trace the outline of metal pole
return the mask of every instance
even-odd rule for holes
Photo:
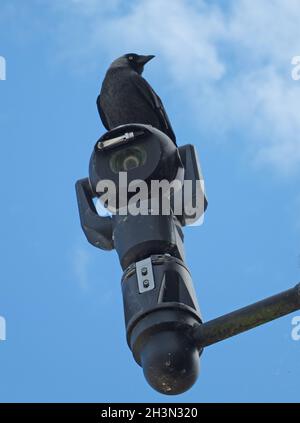
[[[199,350],[203,348],[256,327],[300,309],[300,283],[293,288],[245,307],[205,323],[194,328],[193,335]]]

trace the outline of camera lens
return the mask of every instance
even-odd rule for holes
[[[123,166],[126,171],[133,169],[139,166],[140,164],[138,157],[132,155],[132,156],[127,157],[123,162]]]
[[[131,147],[123,149],[113,154],[110,160],[110,168],[114,173],[118,173],[124,171],[126,172],[141,166],[145,164],[146,158],[146,151],[140,147]]]

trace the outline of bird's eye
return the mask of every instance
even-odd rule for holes
[[[133,56],[129,56],[128,60],[129,58],[129,60],[133,60]]]

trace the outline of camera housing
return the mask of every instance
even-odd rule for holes
[[[202,349],[197,347],[192,336],[194,326],[201,325],[202,321],[190,274],[185,263],[182,227],[195,221],[204,213],[207,203],[201,182],[202,174],[194,147],[189,145],[178,148],[167,135],[149,125],[131,124],[118,127],[104,134],[97,142],[93,150],[89,167],[89,177],[77,182],[76,187],[81,224],[88,241],[97,247],[108,250],[116,249],[123,272],[122,285],[127,341],[136,361],[143,369],[145,377],[152,387],[164,394],[177,394],[185,391],[195,382],[199,369],[199,359]],[[180,181],[180,189],[170,191],[169,200],[171,205],[169,214],[161,213],[153,214],[150,201],[146,204],[150,213],[135,215],[123,213],[120,207],[119,194],[125,187],[120,185],[120,175],[126,173],[126,185],[142,179],[149,188],[147,201],[153,199],[154,193],[152,186],[153,180]],[[117,187],[112,193],[115,204],[111,217],[102,217],[97,214],[93,199],[102,197],[98,189],[99,183],[107,180],[111,182]],[[186,213],[185,207],[180,214],[175,212],[175,194],[180,195],[190,208],[196,203],[194,214]],[[186,201],[185,181],[190,181],[192,189],[190,197]],[[135,194],[128,191],[128,202]]]
[[[170,201],[171,207],[174,211],[174,193],[180,189],[182,198],[183,210],[176,215],[183,225],[194,223],[204,212],[207,206],[207,201],[205,196],[203,179],[195,148],[191,144],[179,148],[162,132],[150,125],[132,124],[120,126],[106,133],[97,141],[90,159],[89,170],[89,181],[94,197],[100,198],[105,191],[99,189],[99,182],[107,180],[114,183],[116,190],[105,196],[107,203],[102,204],[111,212],[117,214],[119,209],[125,205],[135,194],[135,190],[127,191],[125,200],[124,191],[129,185],[133,186],[140,181],[144,181],[148,187],[148,199],[154,198],[158,194],[152,188],[152,181],[178,182],[177,186],[172,184],[172,190],[170,194]],[[192,183],[192,193],[187,201],[185,194],[185,181]],[[126,181],[122,182],[119,177],[121,173],[126,173]],[[186,213],[193,205],[196,210],[194,214]],[[197,191],[197,184],[201,186]],[[159,203],[161,198],[156,198]],[[164,195],[161,191],[159,195]]]
[[[130,124],[132,125],[122,125],[104,134],[97,142],[95,146],[90,160],[89,171],[91,188],[96,197],[101,197],[102,192],[97,188],[100,181],[107,180],[112,181],[116,187],[115,198],[110,198],[109,204],[116,204],[116,208],[108,207],[111,212],[117,212],[120,206],[119,201],[121,189],[119,175],[122,171],[127,173],[126,183],[129,185],[141,180],[151,187],[151,180],[166,180],[170,182],[176,179],[183,182],[184,171],[179,152],[175,145],[164,133],[149,125]],[[127,200],[134,196],[134,192],[127,192]],[[151,198],[151,188],[149,192],[148,198]]]

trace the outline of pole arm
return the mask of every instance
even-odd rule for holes
[[[263,324],[291,313],[300,309],[300,283],[295,287],[242,308],[202,324],[193,328],[193,337],[199,350],[203,348],[256,327]]]

